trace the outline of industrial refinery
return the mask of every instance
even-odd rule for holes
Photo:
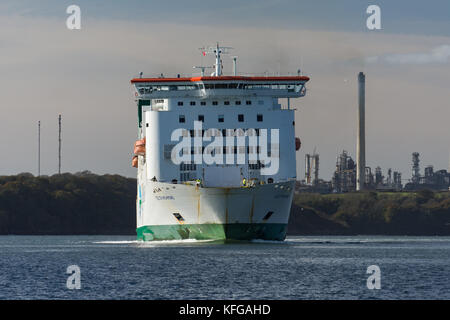
[[[406,183],[402,184],[402,173],[388,168],[384,174],[382,168],[378,166],[373,171],[371,167],[366,166],[365,111],[365,74],[361,72],[358,75],[358,108],[357,110],[358,118],[356,150],[356,162],[345,149],[337,156],[336,163],[336,167],[330,181],[326,181],[319,178],[319,154],[315,151],[311,154],[305,154],[305,178],[297,183],[296,190],[300,192],[337,193],[343,193],[367,190],[380,191],[414,191],[426,189],[437,191],[446,191],[450,190],[450,164],[448,170],[443,169],[435,171],[433,165],[427,165],[424,170],[424,175],[420,174],[420,155],[417,151],[412,153],[411,174],[411,178],[406,178]]]
[[[382,191],[416,191],[426,189],[437,191],[448,191],[450,187],[450,171],[445,169],[435,171],[433,165],[428,165],[424,167],[424,171],[422,176],[420,169],[420,156],[418,152],[412,153],[411,174],[410,178],[402,178],[402,173],[389,168],[383,172],[382,168],[378,166],[373,171],[371,167],[365,166],[364,175],[364,182],[361,186],[363,190]],[[330,181],[326,181],[319,178],[319,154],[305,154],[305,178],[297,184],[297,191],[304,192],[333,193],[345,193],[358,191],[357,186],[357,164],[345,149],[337,156],[336,163],[336,167]],[[401,182],[406,180],[406,183]]]

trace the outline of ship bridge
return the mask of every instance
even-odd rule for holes
[[[310,78],[306,76],[215,76],[204,77],[172,78],[135,78],[130,81],[134,85],[136,98],[145,100],[184,97],[190,97],[204,99],[211,97],[226,97],[233,96],[237,97],[254,96],[261,96],[281,98],[295,98],[304,96],[306,92],[305,84]]]

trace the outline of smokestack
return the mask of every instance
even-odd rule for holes
[[[310,184],[311,182],[311,158],[310,154],[305,154],[305,176],[306,184]]]
[[[313,155],[314,173],[314,179],[313,184],[316,185],[318,184],[319,180],[319,154],[315,154]]]
[[[358,93],[359,97],[358,118],[358,126],[357,149],[357,185],[356,187],[357,191],[364,190],[365,178],[365,168],[366,164],[365,159],[365,76],[363,72],[358,73]]]

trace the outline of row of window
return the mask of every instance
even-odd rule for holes
[[[189,104],[190,106],[194,106],[198,103],[195,101],[190,101]],[[215,106],[219,105],[219,101],[212,101],[212,105]],[[246,100],[245,103],[247,105],[252,105],[252,101],[250,100]],[[179,106],[183,106],[184,104],[184,102],[182,101],[178,101],[177,104]],[[202,106],[206,106],[206,101],[200,101],[200,105]],[[229,104],[230,106],[230,101],[223,101],[223,104],[228,106]],[[238,101],[235,101],[235,105],[241,105],[241,101],[240,100],[236,100]],[[257,102],[259,105],[263,105],[265,101],[261,100]]]
[[[248,164],[248,168],[251,170],[258,170],[265,167],[265,165],[258,160],[257,163],[253,164]]]
[[[181,163],[180,166],[180,172],[191,171],[196,171],[197,168],[195,163]],[[265,167],[265,166],[259,159],[257,162],[253,164],[251,163],[248,164],[248,168],[251,170],[258,170]]]
[[[206,150],[208,154],[214,155],[219,154],[252,154],[256,153],[257,154],[261,154],[261,146],[225,146],[221,147],[205,146],[200,147],[190,147],[192,148],[184,147],[181,151],[182,155],[202,154],[204,154],[205,150]],[[269,147],[267,150],[267,156],[270,157],[271,155],[271,151]],[[188,171],[187,169],[183,171]],[[197,169],[192,169],[195,170]]]
[[[154,91],[179,91],[192,90],[215,89],[242,89],[246,90],[257,89],[287,90],[290,92],[299,92],[303,89],[303,84],[299,83],[287,84],[257,84],[217,83],[215,84],[205,84],[183,85],[136,85],[136,89],[138,90],[140,94],[150,94]]]
[[[180,171],[194,171],[198,168],[196,168],[196,164],[194,163],[184,163],[184,162],[180,164]]]
[[[189,172],[181,172],[180,175],[180,181],[188,181],[193,180],[193,176],[191,179],[191,173]]]
[[[179,115],[179,123],[184,123],[186,122],[185,115]],[[261,114],[257,114],[256,120],[258,121],[256,122],[263,122],[263,115]],[[244,122],[244,114],[238,114],[238,122]],[[224,115],[218,115],[218,121],[219,123],[223,123],[224,121]],[[198,115],[198,121],[204,122],[204,115]]]
[[[185,137],[217,137],[221,136],[224,137],[228,136],[230,137],[237,136],[235,137],[252,136],[260,136],[260,128],[255,129],[251,129],[210,129],[194,130],[182,129],[182,136]]]

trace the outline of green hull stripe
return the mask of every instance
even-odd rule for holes
[[[236,223],[234,224],[189,224],[167,225],[159,225],[145,226],[137,228],[137,239],[145,241],[160,240],[177,240],[188,239],[207,240],[211,239],[218,240],[250,240],[254,239],[273,240],[283,241],[286,238],[287,224],[272,224],[268,223],[252,224]]]

